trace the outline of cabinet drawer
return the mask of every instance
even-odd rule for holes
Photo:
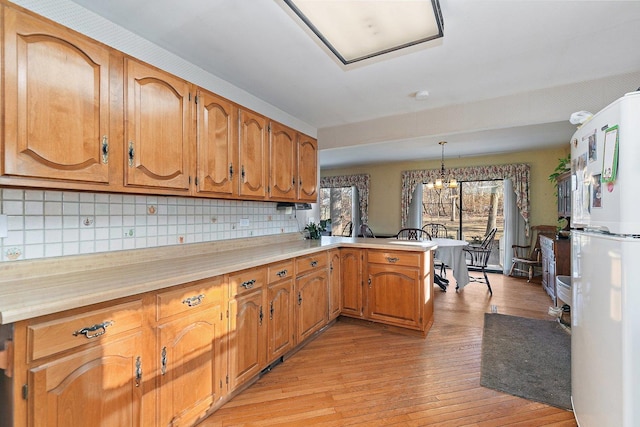
[[[420,253],[401,251],[386,251],[370,250],[367,255],[369,264],[370,263],[416,267],[420,267]]]
[[[267,282],[270,284],[282,280],[286,278],[293,277],[294,273],[293,268],[293,260],[288,260],[280,263],[272,264],[267,267]]]
[[[326,268],[328,264],[328,256],[326,251],[307,256],[301,257],[296,258],[296,274],[299,275],[317,269]]]
[[[248,293],[265,285],[266,281],[266,267],[261,267],[252,269],[246,270],[231,274],[229,278],[230,296],[232,297]]]
[[[200,308],[209,306],[213,303],[218,302],[223,298],[224,289],[222,276],[209,279],[203,280],[191,285],[177,289],[159,293],[157,296],[157,321],[171,316],[189,311],[194,312]]]
[[[30,347],[30,360],[35,360],[89,343],[99,343],[103,337],[110,337],[116,334],[142,327],[142,303],[140,299],[130,302],[116,305],[112,307],[69,316],[28,326],[28,340]]]

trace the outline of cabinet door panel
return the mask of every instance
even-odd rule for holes
[[[205,91],[200,91],[198,101],[198,112],[197,163],[197,193],[205,195],[210,195],[218,197],[226,197],[238,194],[237,178],[240,173],[237,160],[237,107],[232,103]]]
[[[190,121],[189,84],[183,80],[130,59],[126,59],[126,119],[125,156],[127,165],[125,169],[126,185],[182,190],[186,192],[189,188],[189,145]]]
[[[301,134],[298,145],[298,163],[297,167],[298,171],[298,198],[300,201],[317,202],[318,194],[317,181],[318,183],[318,149],[316,140]]]
[[[364,316],[363,307],[362,256],[361,250],[357,249],[340,249],[341,265],[341,279],[342,291],[341,296],[342,314],[359,317]]]
[[[328,278],[327,271],[323,269],[298,278],[296,283],[297,313],[297,342],[300,343],[328,323]]]
[[[270,166],[269,171],[270,181],[270,198],[284,200],[294,200],[296,197],[296,185],[295,181],[297,134],[291,129],[277,123],[271,122],[270,145]]]
[[[141,426],[141,409],[142,385],[136,380],[137,362],[140,361],[141,333],[128,338],[85,351],[80,352],[30,370],[30,388],[33,397],[30,401],[29,424],[33,426],[61,427],[87,425],[96,426]],[[139,372],[144,372],[142,365]]]
[[[369,264],[369,285],[367,291],[367,309],[368,319],[375,320],[406,327],[419,328],[421,323],[420,314],[420,277],[418,269],[397,266],[391,267],[383,265]]]
[[[342,294],[341,291],[341,265],[340,250],[329,251],[329,320],[333,320],[340,315]]]
[[[268,161],[267,146],[267,123],[265,118],[257,114],[244,111],[240,111],[240,129],[239,148],[240,176],[240,195],[260,199],[266,198],[267,165]]]
[[[5,6],[4,11],[5,84],[4,105],[5,123],[4,174],[19,176],[104,184],[109,182],[108,145],[103,156],[103,143],[109,144],[109,50],[60,27],[45,23]]]
[[[261,371],[266,362],[266,322],[264,318],[263,303],[263,292],[261,288],[251,293],[237,297],[230,302],[230,316],[231,322],[229,340],[229,345],[231,380],[231,389],[235,388]]]
[[[161,425],[192,425],[216,401],[221,379],[218,342],[222,334],[221,306],[216,306],[190,316],[186,316],[175,321],[159,326],[159,345],[158,352],[160,363],[160,371],[159,380],[160,384],[159,403]]]
[[[293,294],[293,280],[289,279],[277,284],[271,285],[268,292],[269,328],[268,334],[269,338],[268,349],[269,351],[267,363],[273,361],[293,347],[295,335],[294,331],[293,306],[294,301]]]

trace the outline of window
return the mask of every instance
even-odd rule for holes
[[[470,243],[480,243],[485,235],[493,228],[497,229],[492,256],[489,261],[490,267],[495,270],[501,270],[500,251],[498,245],[504,229],[504,205],[503,180],[480,180],[476,181],[465,181],[459,182],[459,187],[454,189],[431,190],[424,186],[423,193],[423,201],[422,224],[433,223],[439,223],[446,226],[449,237],[464,240]]]
[[[354,187],[338,187],[334,188],[320,188],[320,214],[321,224],[325,225],[327,231],[330,231],[332,235],[351,235],[350,231],[353,227],[353,223]]]

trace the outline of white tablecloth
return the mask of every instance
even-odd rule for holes
[[[469,283],[469,276],[464,253],[462,248],[468,245],[466,241],[444,238],[435,238],[431,240],[438,245],[438,247],[435,254],[436,258],[443,262],[452,269],[453,276],[456,280],[457,288],[461,289]]]

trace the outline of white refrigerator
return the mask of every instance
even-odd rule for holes
[[[575,415],[580,427],[640,427],[640,92],[632,92],[615,101],[581,125],[571,140],[572,178],[572,313],[571,346],[572,402]]]

